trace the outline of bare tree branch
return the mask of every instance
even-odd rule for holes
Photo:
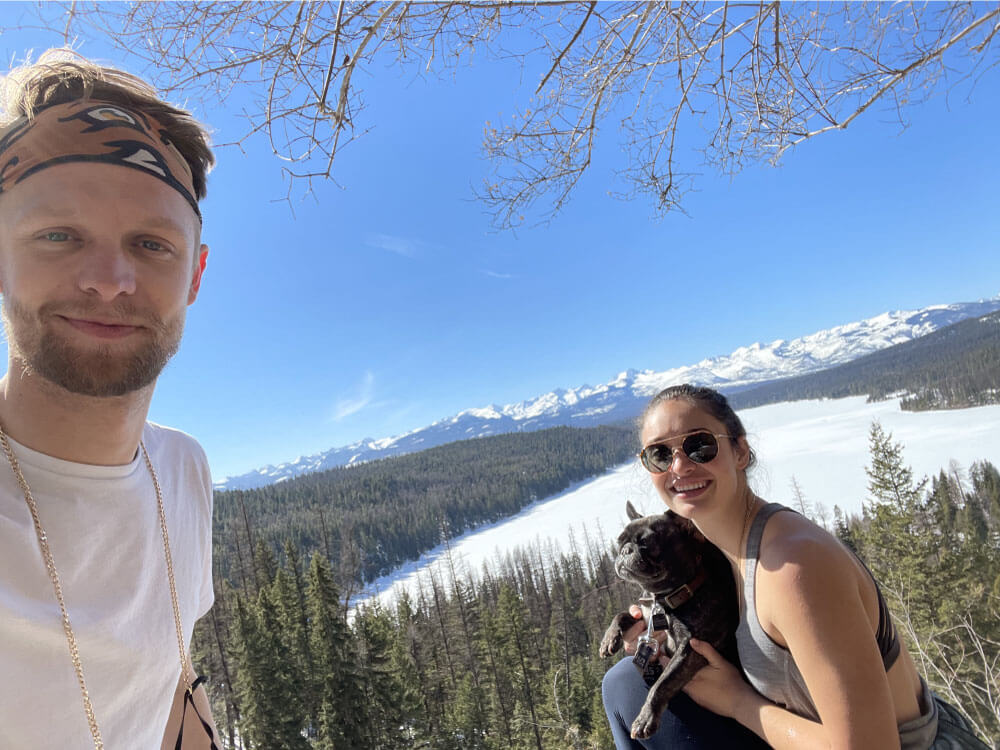
[[[853,121],[915,70],[944,55],[947,50],[981,25],[992,19],[1000,17],[1000,9],[977,19],[959,32],[943,45],[928,52],[901,70],[896,72],[866,101],[849,116],[842,121],[805,134],[781,149],[778,153],[779,156],[786,150],[810,138],[833,129],[844,129]]]
[[[545,86],[552,74],[559,66],[560,62],[569,51],[580,36],[586,26],[597,3],[596,0],[592,0],[586,14],[580,24],[576,32],[556,58],[548,72],[544,76],[536,89],[535,94],[539,93]]]
[[[548,3],[471,0],[413,3],[348,0],[341,2],[175,2],[114,4],[74,1],[42,5],[38,12],[65,35],[94,30],[145,65],[167,92],[221,99],[240,88],[256,96],[246,111],[247,129],[237,143],[264,132],[295,180],[333,179],[337,154],[366,132],[361,70],[368,74],[458,72],[471,54],[536,63],[540,54],[548,58],[531,101],[500,126],[486,126],[483,147],[492,167],[479,195],[500,228],[518,226],[529,213],[546,220],[559,212],[594,165],[596,150],[615,138],[626,164],[616,172],[620,197],[649,199],[657,215],[680,209],[699,169],[734,175],[750,164],[774,163],[810,138],[847,127],[874,108],[889,112],[904,127],[908,108],[961,83],[969,90],[1000,66],[995,41],[1000,31],[1000,2],[789,3],[632,0],[617,2],[566,0]]]

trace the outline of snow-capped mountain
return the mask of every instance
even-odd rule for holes
[[[636,417],[651,395],[670,384],[688,382],[707,385],[729,392],[751,385],[825,369],[893,345],[909,341],[965,319],[984,315],[1000,308],[1000,295],[992,299],[928,307],[920,310],[889,312],[869,319],[832,328],[792,340],[778,340],[767,344],[755,343],[725,355],[665,371],[627,370],[605,384],[553,391],[520,403],[469,409],[397,437],[365,440],[275,466],[271,465],[215,483],[217,489],[247,489],[280,481],[303,474],[424,449],[452,441],[518,431],[536,430],[560,425],[589,426]]]

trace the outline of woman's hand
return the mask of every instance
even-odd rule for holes
[[[646,622],[643,617],[642,608],[635,604],[629,606],[629,614],[638,621],[627,631],[623,635],[624,649],[627,654],[635,654],[637,644],[639,637],[645,633],[648,627]]]
[[[691,638],[690,645],[693,650],[704,657],[709,662],[687,684],[683,689],[696,703],[714,713],[731,718],[737,718],[738,709],[745,701],[756,698],[763,700],[744,679],[738,669],[724,658],[710,643]]]

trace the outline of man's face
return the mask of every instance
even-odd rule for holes
[[[196,299],[208,249],[199,245],[200,223],[191,208],[173,188],[137,170],[110,165],[68,164],[42,170],[0,196],[0,290],[3,294],[3,320],[9,344],[11,367],[20,367],[73,393],[91,396],[120,396],[151,385],[179,345],[187,306]]]

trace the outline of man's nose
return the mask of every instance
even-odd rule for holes
[[[78,278],[78,284],[81,290],[89,294],[97,294],[103,301],[110,301],[122,294],[129,295],[134,294],[136,287],[136,272],[134,259],[126,248],[120,247],[111,242],[94,243],[84,254]]]

